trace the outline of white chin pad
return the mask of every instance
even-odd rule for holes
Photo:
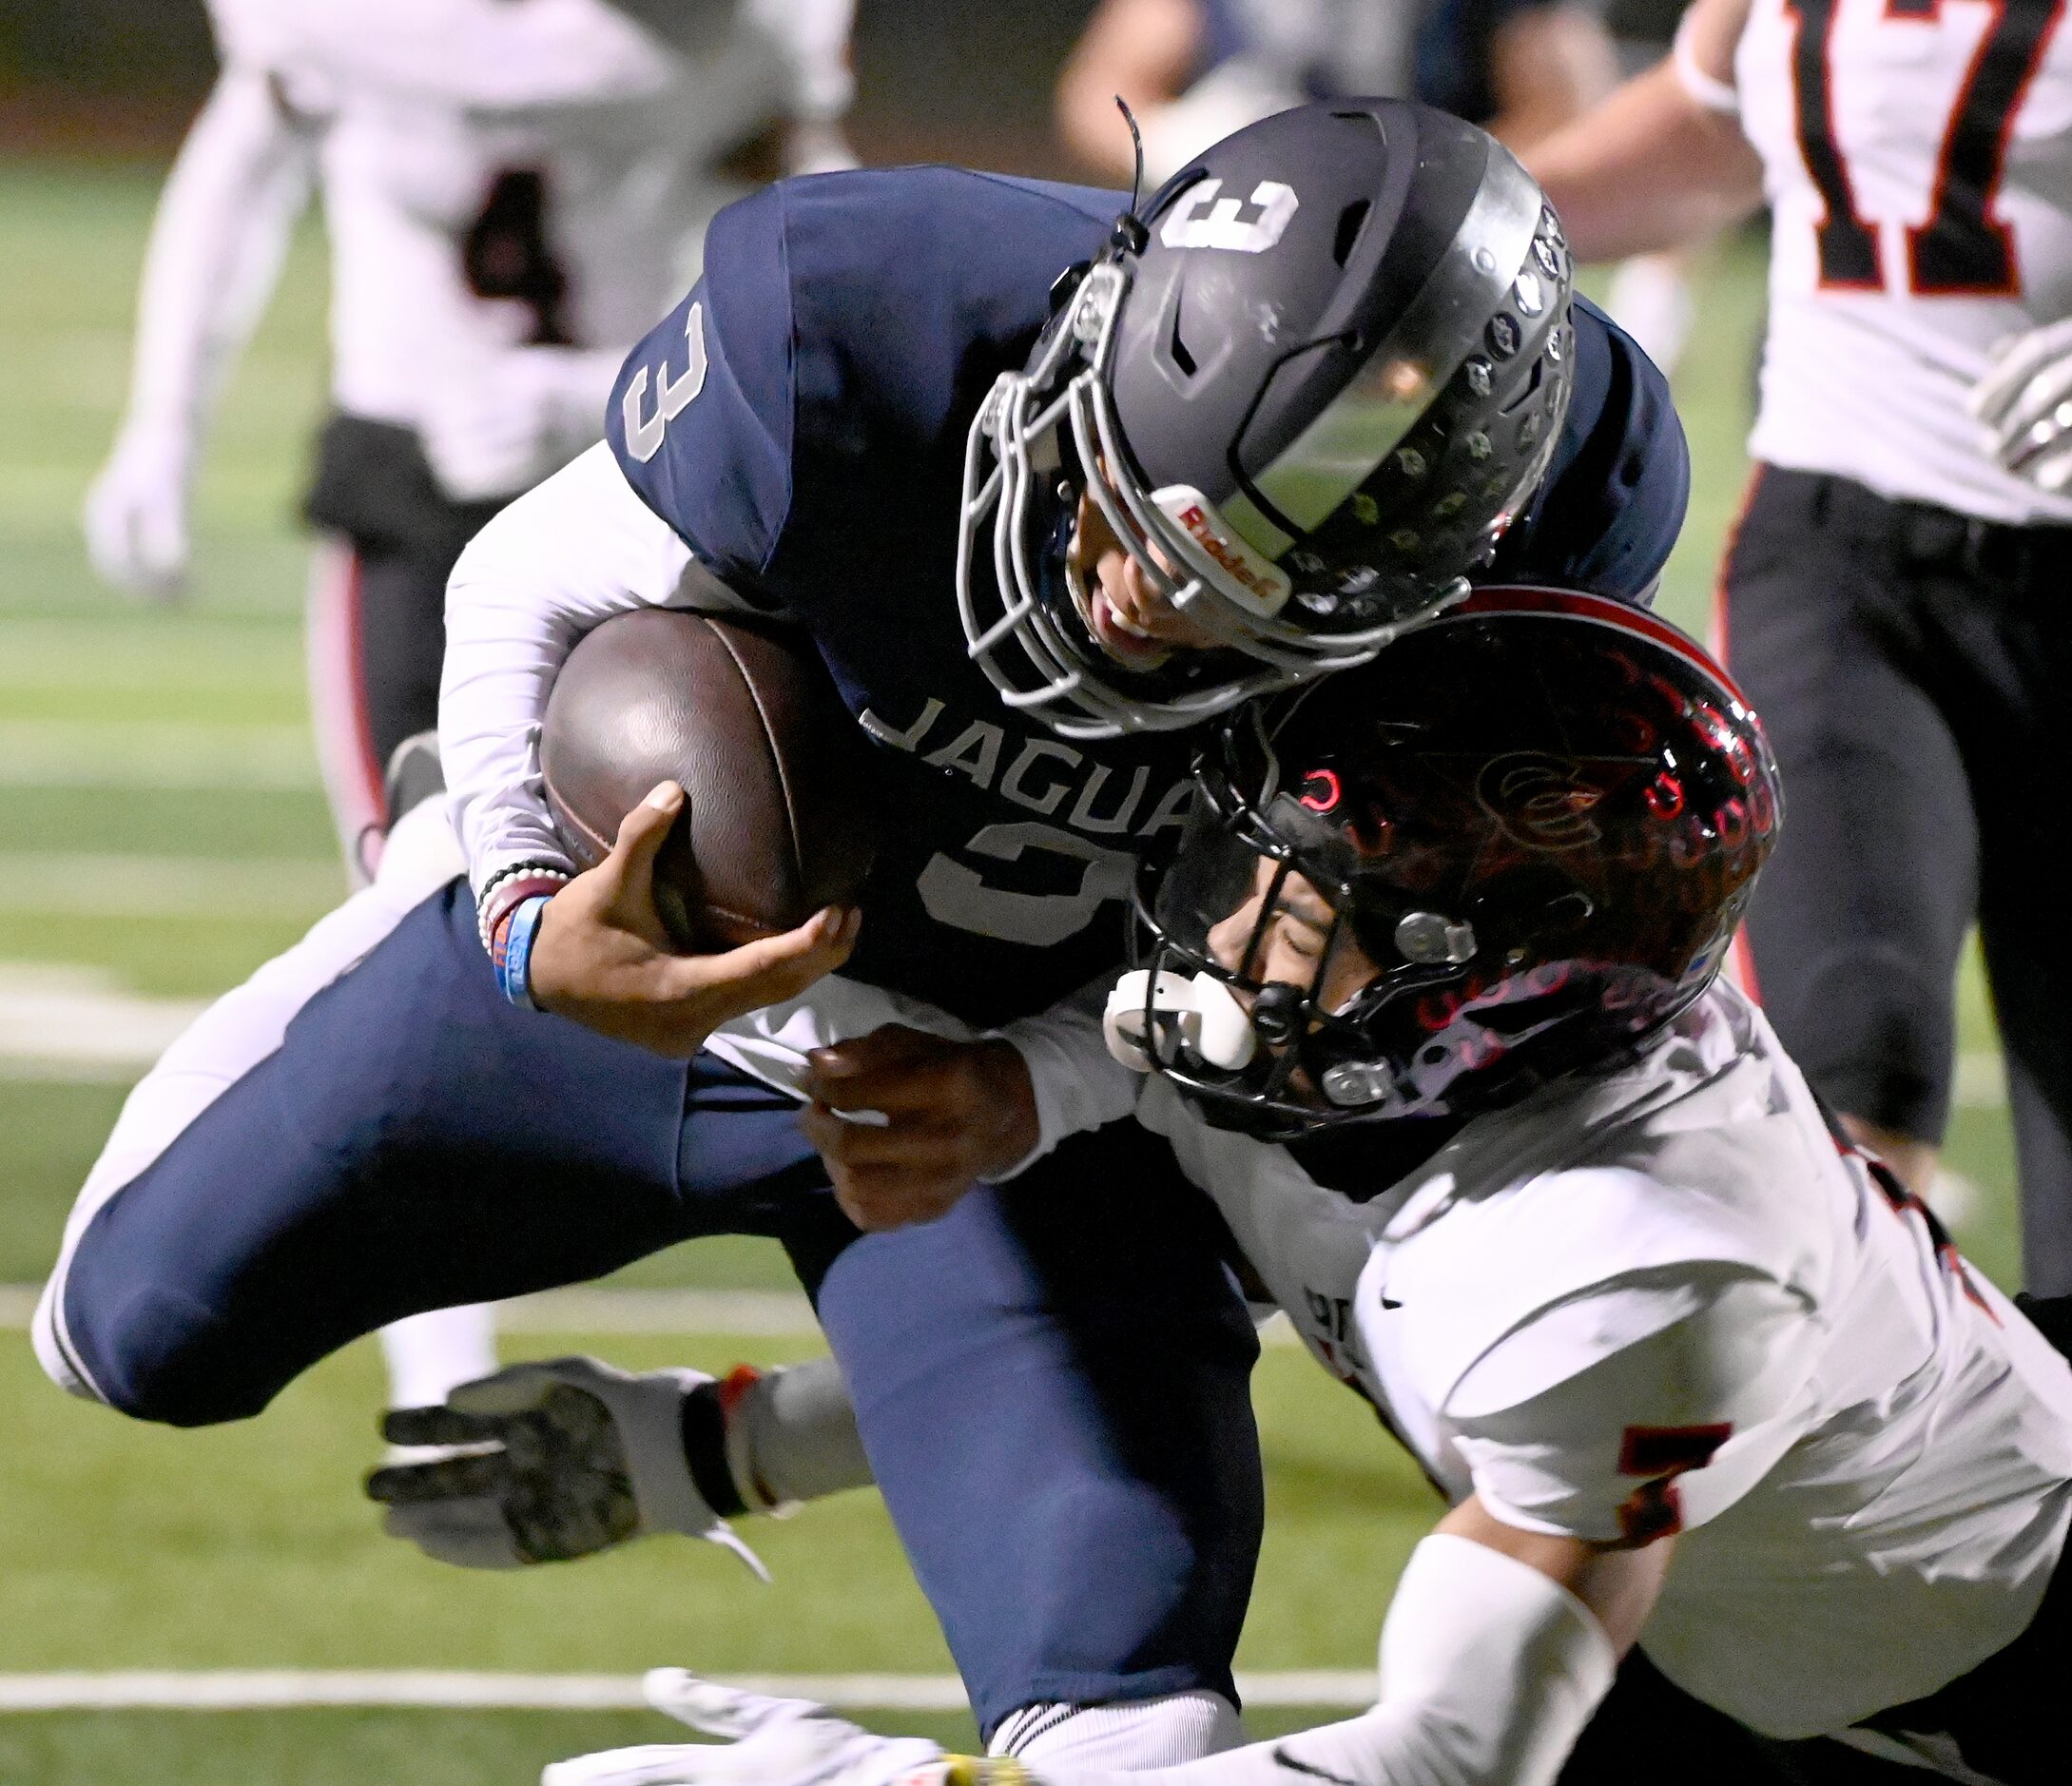
[[[1109,997],[1103,1018],[1103,1036],[1112,1057],[1138,1073],[1153,1070],[1145,1032],[1147,1001],[1156,1019],[1169,1019],[1181,1044],[1211,1067],[1233,1072],[1249,1064],[1256,1050],[1256,1038],[1245,1011],[1222,981],[1204,972],[1189,980],[1171,972],[1159,972],[1152,987],[1150,970],[1133,970],[1122,976]]]

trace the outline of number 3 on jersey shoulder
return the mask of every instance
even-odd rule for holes
[[[656,392],[653,412],[643,415],[651,374],[645,365],[636,370],[622,398],[622,413],[627,449],[635,460],[646,463],[662,448],[668,424],[700,394],[707,375],[707,356],[703,325],[703,302],[691,302],[686,319],[687,368],[672,379],[666,357],[654,372]]]
[[[2065,9],[2066,0],[1987,0],[1991,12],[1943,130],[1927,220],[1906,229],[1907,263],[1904,289],[1923,296],[2013,296],[2023,289],[2011,233],[1994,212],[2004,172],[2011,125]],[[1795,129],[1807,170],[1823,202],[1824,216],[1816,227],[1820,282],[1824,290],[1885,290],[1877,229],[1859,213],[1848,164],[1838,140],[1833,107],[1834,38],[1845,0],[1785,0],[1785,10],[1798,26],[1791,56]],[[1884,0],[1879,29],[1940,22],[1945,0]]]

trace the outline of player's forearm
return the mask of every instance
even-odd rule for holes
[[[1579,7],[1564,5],[1536,9],[1514,17],[1497,34],[1493,61],[1498,112],[1486,125],[1491,133],[1518,154],[1573,122],[1613,89],[1617,80],[1617,57],[1609,35],[1596,15]]]
[[[1465,1538],[1440,1533],[1419,1544],[1401,1580],[1382,1638],[1380,1703],[1360,1717],[1172,1767],[1128,1774],[1040,1768],[1042,1786],[1549,1786],[1610,1684],[1617,1662],[1612,1643],[1587,1606],[1537,1569]]]
[[[1011,1177],[1055,1149],[1066,1136],[1123,1119],[1133,1112],[1143,1078],[1112,1057],[1102,1034],[1102,1015],[1114,976],[1107,973],[1073,996],[1041,1012],[1009,1022],[998,1033],[1017,1049],[1028,1070],[1036,1098],[1039,1138],[1032,1152],[1005,1176]]]
[[[182,146],[162,195],[152,226],[141,287],[134,366],[126,426],[198,437],[223,379],[271,295],[295,220],[306,204],[310,178],[307,146],[275,100],[262,70],[234,66],[222,76]]]
[[[540,780],[537,739],[552,682],[577,638],[606,618],[642,607],[668,605],[678,596],[691,554],[679,537],[640,502],[601,444],[508,507],[469,545],[449,579],[439,736],[452,816],[478,893],[504,869],[523,862],[572,868],[547,810]]]
[[[1761,165],[1734,117],[1705,107],[1687,91],[1672,64],[1665,63],[1625,84],[1592,110],[1522,156],[1559,215],[1578,262],[1608,261],[1702,240],[1752,212],[1762,198]]]

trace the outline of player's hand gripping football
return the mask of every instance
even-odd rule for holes
[[[668,1531],[702,1537],[734,1550],[760,1576],[763,1566],[701,1495],[686,1460],[681,1420],[685,1394],[711,1379],[689,1369],[630,1374],[591,1357],[522,1363],[454,1389],[441,1407],[392,1410],[383,1421],[384,1437],[397,1446],[456,1447],[449,1457],[377,1469],[367,1480],[367,1495],[386,1507],[384,1528],[439,1561],[469,1567],[505,1568],[581,1558],[646,1534]]]
[[[1972,412],[1986,428],[1995,458],[2008,471],[2050,495],[2072,493],[2072,318],[2023,333],[2001,349],[1991,369],[1978,381],[1969,399]]]
[[[531,987],[536,1003],[597,1031],[675,1058],[693,1056],[719,1023],[793,998],[848,959],[860,929],[861,912],[827,906],[794,930],[713,955],[684,955],[672,948],[655,907],[651,886],[655,858],[685,797],[681,786],[665,782],[627,815],[607,859],[569,883],[548,903],[531,957]]]
[[[728,1739],[719,1743],[644,1745],[596,1753],[546,1767],[540,1786],[1027,1786],[1030,1776],[1018,1762],[947,1755],[932,1740],[877,1736],[807,1700],[777,1699],[732,1689],[676,1669],[649,1672],[642,1688],[651,1705],[700,1732]]]
[[[1021,1054],[1012,1043],[996,1039],[963,1043],[893,1023],[860,1038],[811,1052],[803,1084],[811,1100],[800,1121],[828,1168],[839,1204],[860,1228],[876,1232],[933,1220],[943,1214],[977,1182],[1003,1174],[1027,1156],[1040,1136],[1033,1082]]]

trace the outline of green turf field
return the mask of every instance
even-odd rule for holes
[[[52,1258],[65,1209],[119,1106],[126,1068],[40,1058],[47,1019],[24,990],[86,984],[110,999],[195,1000],[234,982],[333,903],[341,884],[302,724],[299,612],[306,552],[290,520],[321,392],[321,254],[306,240],[227,399],[198,494],[195,593],[179,611],[142,610],[92,582],[74,523],[83,490],[108,437],[126,371],[129,309],[154,182],[137,171],[0,165],[0,1286],[34,1281]],[[71,1670],[300,1667],[627,1673],[668,1660],[722,1671],[943,1671],[948,1658],[873,1496],[857,1494],[752,1533],[777,1578],[764,1589],[715,1550],[657,1543],[600,1563],[502,1579],[446,1572],[382,1540],[354,1484],[370,1460],[379,1369],[371,1346],[332,1360],[250,1425],[193,1435],[131,1427],[47,1388],[17,1327],[0,1333],[0,1676]],[[293,1711],[0,1714],[0,1783],[41,1786],[524,1781],[557,1753],[665,1735],[640,1714]],[[1353,1401],[1292,1351],[1274,1351],[1257,1379],[1269,1468],[1271,1528],[1242,1665],[1259,1669],[1364,1666],[1394,1568],[1433,1509],[1426,1491]],[[1670,575],[1665,611],[1702,631],[1716,549],[1736,503],[1755,268],[1742,254],[1710,281],[1681,394],[1698,464],[1691,528]],[[2012,1282],[2011,1153],[1992,1086],[1989,1021],[1973,975],[1965,1000],[1966,1087],[1949,1155],[1979,1194],[1964,1238],[1988,1272]],[[798,1355],[812,1340],[524,1335],[510,1353],[594,1349],[634,1367]],[[782,1263],[752,1243],[701,1243],[628,1274],[645,1284],[768,1287],[785,1282]]]

